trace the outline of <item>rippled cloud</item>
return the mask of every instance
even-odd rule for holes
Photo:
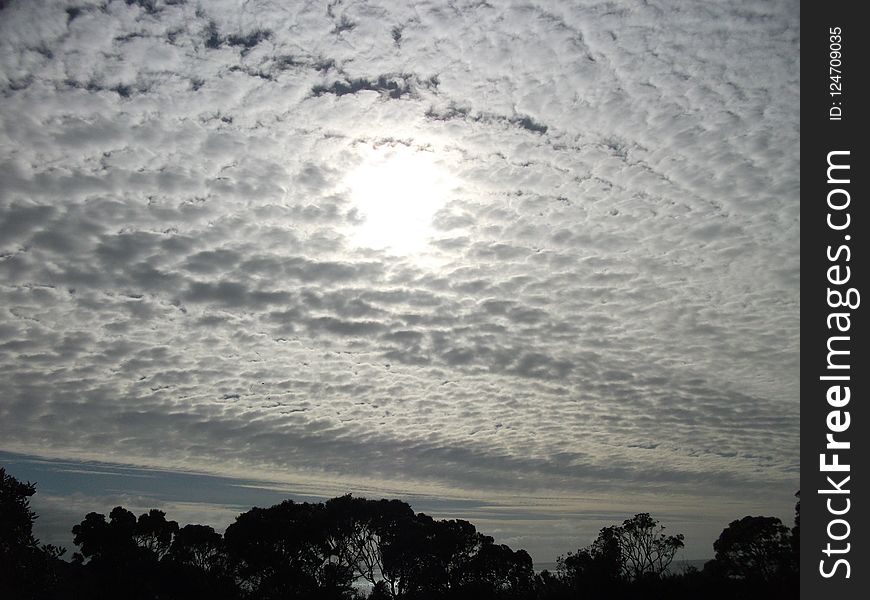
[[[0,11],[0,382],[0,432],[5,450],[44,456],[99,460],[285,481],[382,481],[393,490],[440,490],[454,497],[644,493],[657,506],[699,503],[788,516],[798,482],[799,256],[799,13],[797,3],[563,2],[342,2],[316,3],[139,1],[113,2],[8,2]],[[372,181],[370,195],[405,194],[408,206],[429,206],[421,246],[409,253],[389,244],[414,219],[389,221],[360,243],[356,233],[372,219],[351,176],[397,156],[422,159],[450,185],[427,197],[427,185],[393,185],[389,169]]]

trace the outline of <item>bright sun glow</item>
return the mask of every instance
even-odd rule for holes
[[[349,174],[345,182],[350,191],[352,200],[364,220],[353,232],[351,238],[353,243],[359,246],[377,249],[383,249],[396,254],[408,255],[423,251],[430,235],[433,216],[444,205],[453,186],[449,173],[437,163],[434,152],[418,151],[404,147],[376,149],[361,166]]]

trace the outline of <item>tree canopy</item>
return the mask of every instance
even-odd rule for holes
[[[535,573],[529,553],[500,544],[464,519],[435,519],[398,500],[373,500],[347,495],[316,503],[287,500],[267,508],[255,507],[240,514],[222,534],[209,525],[179,524],[157,508],[138,515],[118,505],[108,515],[91,511],[72,530],[78,551],[70,564],[59,559],[62,550],[39,544],[32,532],[36,515],[29,505],[36,485],[19,481],[0,469],[0,597],[46,599],[74,598],[152,600],[207,598],[215,600],[263,600],[291,598],[398,600],[462,599],[495,600],[593,598],[787,598],[797,590],[797,547],[799,504],[793,531],[773,517],[746,517],[730,522],[714,545],[716,556],[703,571],[671,572],[670,567],[685,538],[680,534],[667,535],[663,526],[648,513],[639,513],[617,525],[604,527],[590,545],[558,558],[556,573]]]
[[[65,551],[52,545],[41,545],[33,533],[33,526],[37,516],[30,506],[30,499],[36,492],[36,484],[22,482],[7,473],[5,468],[0,467],[0,597],[11,598],[18,593],[27,596],[39,596],[52,586],[55,578],[54,563]]]
[[[792,545],[790,529],[776,517],[746,516],[741,519],[732,521],[714,543],[715,559],[719,567],[727,577],[750,580],[754,579],[771,580],[778,577],[791,568]]]

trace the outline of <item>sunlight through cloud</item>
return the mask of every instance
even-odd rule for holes
[[[440,165],[433,152],[400,147],[373,150],[360,166],[349,174],[345,182],[352,200],[363,220],[351,234],[351,242],[357,246],[382,250],[401,255],[409,255],[424,251],[430,234],[433,216],[447,201],[455,182],[447,170]]]

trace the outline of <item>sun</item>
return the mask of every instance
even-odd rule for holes
[[[349,173],[345,181],[353,203],[363,221],[350,233],[351,242],[358,247],[384,250],[394,254],[409,255],[424,251],[432,232],[432,221],[435,214],[446,202],[455,184],[450,174],[438,161],[435,153],[402,146],[380,148],[372,151],[358,168]]]

